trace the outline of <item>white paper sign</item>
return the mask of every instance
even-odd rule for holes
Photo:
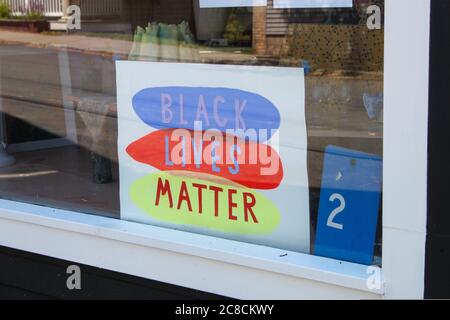
[[[274,0],[273,4],[274,8],[334,8],[353,7],[353,0]]]
[[[266,6],[267,4],[267,0],[200,0],[200,8],[211,8],[232,7],[245,7],[262,6]]]
[[[168,228],[302,252],[309,252],[310,237],[309,198],[307,167],[307,137],[305,115],[304,72],[299,68],[287,68],[127,61],[117,61],[118,142],[121,218]],[[248,139],[241,139],[244,132]]]

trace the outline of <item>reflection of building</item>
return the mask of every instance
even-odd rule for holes
[[[34,2],[42,3],[45,17],[63,17],[66,12],[69,5],[77,5],[81,7],[82,19],[95,19],[120,20],[123,22],[130,22],[134,25],[140,24],[142,25],[150,21],[157,19],[167,23],[178,23],[184,20],[193,22],[193,1],[189,0],[91,0],[1,0],[9,5],[13,13],[20,14],[21,9]],[[172,9],[177,7],[177,11]]]
[[[268,7],[253,8],[253,47],[257,55],[268,56],[280,56],[286,64],[298,65],[302,61],[306,61],[312,65],[314,69],[368,71],[381,71],[383,66],[383,42],[384,34],[383,30],[369,30],[366,26],[366,16],[364,7],[361,1],[352,8],[332,9],[273,9],[273,0],[268,0]],[[379,1],[379,6],[383,9],[382,1]],[[329,50],[330,46],[334,50]]]
[[[24,9],[37,3],[43,7],[43,15],[48,18],[52,19],[57,18],[66,18],[68,7],[75,4],[81,8],[81,19],[85,21],[96,21],[97,24],[105,23],[110,25],[104,30],[98,29],[98,31],[111,31],[111,23],[121,24],[126,23],[132,26],[133,30],[138,25],[145,26],[150,21],[154,21],[177,24],[184,20],[194,26],[194,2],[191,0],[0,0],[8,4],[14,15],[21,15]]]
[[[84,8],[83,12],[86,17],[116,18],[120,17],[124,0],[1,0],[0,2],[8,4],[11,10],[14,15],[21,15],[28,8],[33,6],[39,8],[45,17],[63,17],[70,5],[77,5]]]
[[[146,25],[150,21],[155,21],[173,24],[178,24],[184,20],[189,22],[192,26],[194,23],[193,0],[139,0],[135,1],[123,0],[124,16],[125,22],[130,22],[133,26],[140,25]]]
[[[52,29],[67,29],[67,21],[64,16],[69,5],[77,5],[81,8],[82,32],[109,32],[132,33],[138,25],[144,27],[150,22],[160,22],[170,24],[178,24],[186,20],[198,41],[209,43],[225,43],[229,40],[240,46],[247,46],[251,40],[254,53],[260,56],[281,56],[287,63],[296,65],[303,60],[313,63],[314,69],[329,69],[338,70],[349,69],[357,63],[356,70],[377,71],[381,69],[383,48],[382,44],[383,32],[379,30],[368,32],[365,26],[362,1],[358,1],[354,8],[332,9],[273,9],[273,0],[268,0],[268,7],[240,8],[239,10],[227,8],[199,9],[199,0],[0,0],[9,3],[13,12],[17,13],[26,3],[30,4],[36,1],[44,4],[44,14],[48,17],[62,17],[60,22],[51,22]],[[231,13],[238,16],[233,22],[241,25],[237,29],[242,28],[243,32],[239,31],[235,34],[226,29],[231,25],[230,21]],[[330,44],[335,48],[332,52],[325,50]]]
[[[184,20],[193,22],[193,6],[192,1],[188,0],[132,0],[134,1],[126,0],[63,0],[80,6],[83,18],[88,19],[102,19],[113,20],[115,19],[130,23],[134,26],[139,25],[145,25],[150,21],[156,20],[168,23],[179,23]],[[172,9],[177,7],[177,11]]]

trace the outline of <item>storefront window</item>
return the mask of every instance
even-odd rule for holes
[[[18,1],[2,0],[0,6],[0,100],[2,145],[0,149],[0,198],[132,221],[365,264],[381,265],[381,197],[382,189],[384,0],[326,1],[318,6],[302,0],[234,1],[181,0],[94,0],[60,1],[40,0]]]

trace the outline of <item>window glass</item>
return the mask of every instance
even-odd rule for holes
[[[257,1],[160,0],[1,0],[0,5],[0,129],[2,144],[0,148],[0,198],[133,221],[365,264],[381,264],[381,195],[382,191],[384,0],[329,1],[279,0]]]

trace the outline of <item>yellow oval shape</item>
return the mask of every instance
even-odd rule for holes
[[[269,199],[254,191],[231,183],[228,185],[214,182],[160,172],[149,175],[134,182],[130,190],[130,196],[133,202],[141,209],[158,220],[179,224],[197,226],[230,233],[243,234],[266,234],[271,232],[279,225],[281,217],[279,210]]]

